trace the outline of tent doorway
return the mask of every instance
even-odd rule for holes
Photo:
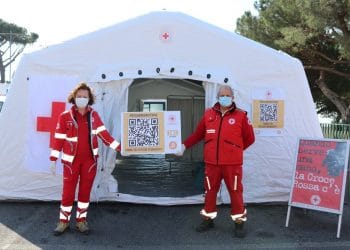
[[[194,131],[202,116],[205,110],[205,99],[204,95],[199,96],[181,95],[168,95],[167,100],[168,110],[179,110],[181,113],[181,123],[182,141],[190,135]],[[192,161],[202,161],[203,157],[202,155],[203,149],[203,143],[199,143],[190,149],[186,150],[183,156],[182,155],[182,160],[194,162]],[[172,157],[171,155],[167,157]]]
[[[112,174],[117,179],[118,185],[118,192],[122,193],[148,197],[184,197],[203,193],[203,187],[202,182],[203,174],[202,151],[202,145],[199,145],[190,150],[187,150],[183,157],[177,157],[173,155],[135,155],[126,157],[118,156],[117,162],[117,166]],[[182,139],[186,138],[195,128],[204,111],[205,105],[205,97],[204,89],[201,82],[197,81],[181,79],[136,79],[129,88],[128,107],[128,112],[140,112],[167,110],[181,110]]]

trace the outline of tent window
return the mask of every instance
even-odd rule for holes
[[[160,99],[156,100],[142,100],[142,111],[145,112],[154,112],[165,111],[166,109],[166,100]]]

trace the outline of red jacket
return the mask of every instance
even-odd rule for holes
[[[235,103],[233,103],[230,109],[222,116],[220,109],[220,104],[216,103],[212,108],[206,110],[194,133],[187,138],[184,142],[185,147],[188,148],[197,143],[204,138],[204,160],[206,163],[218,165],[243,165],[243,150],[244,150],[254,143],[255,139],[253,128],[246,114],[246,112],[236,107]]]
[[[76,154],[77,146],[79,138],[78,133],[78,125],[74,115],[77,110],[76,106],[74,106],[69,110],[65,111],[60,114],[56,128],[54,139],[53,147],[51,151],[50,158],[51,161],[55,161],[59,158],[59,154],[62,150],[62,155],[61,159],[63,163],[71,165],[73,161]],[[97,161],[98,153],[98,145],[97,136],[102,139],[103,143],[115,150],[119,149],[120,143],[115,140],[109,133],[106,129],[97,112],[90,107],[88,107],[88,118],[91,149],[92,154]]]

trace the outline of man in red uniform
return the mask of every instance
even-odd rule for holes
[[[216,198],[223,178],[230,196],[231,202],[231,217],[235,224],[235,236],[244,238],[245,234],[242,226],[247,219],[247,212],[243,200],[242,170],[243,158],[243,151],[255,142],[254,131],[245,111],[238,109],[233,101],[233,91],[230,86],[224,85],[220,87],[217,95],[218,101],[212,108],[206,110],[194,133],[187,138],[183,144],[183,149],[180,155],[182,155],[184,150],[204,139],[205,181],[204,179],[205,192],[205,203],[204,207],[200,212],[203,218],[202,223],[195,229],[199,232],[206,231],[214,227],[214,219],[217,215]]]
[[[72,209],[75,198],[75,190],[79,182],[77,209],[76,214],[76,226],[77,230],[84,234],[88,234],[90,231],[86,218],[90,199],[90,193],[96,173],[98,152],[98,144],[97,137],[99,137],[103,142],[114,150],[120,150],[120,145],[109,133],[106,129],[97,112],[92,109],[89,105],[93,104],[95,99],[90,87],[84,83],[80,83],[68,96],[68,102],[73,104],[71,109],[63,112],[59,117],[56,128],[53,147],[51,151],[50,160],[52,161],[51,170],[55,175],[56,162],[62,150],[61,160],[64,166],[63,173],[63,186],[62,199],[60,209],[59,222],[54,232],[55,236],[60,235],[68,228]]]

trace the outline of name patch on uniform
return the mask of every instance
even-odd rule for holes
[[[205,132],[207,132],[207,134],[214,134],[215,133],[215,129],[209,129]]]

